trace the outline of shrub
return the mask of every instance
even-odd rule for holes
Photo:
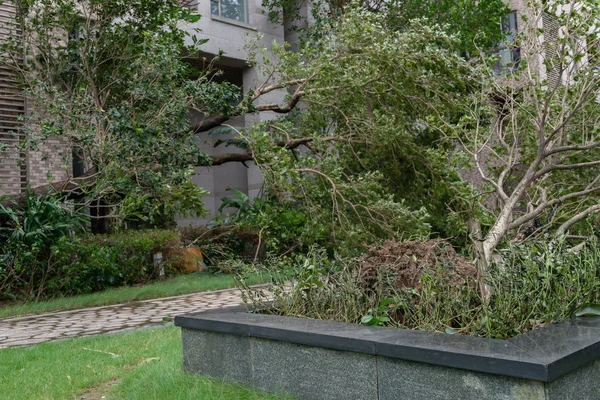
[[[489,276],[488,280],[493,292],[490,307],[482,322],[482,332],[488,332],[492,336],[508,337],[560,320],[568,319],[581,307],[586,304],[598,304],[600,300],[600,255],[597,238],[591,237],[582,251],[574,252],[569,250],[569,244],[563,240],[540,241],[524,245],[512,246],[500,251],[503,257],[504,265],[495,265]]]
[[[464,259],[438,241],[395,243],[389,242],[360,258],[335,258],[331,261],[323,249],[313,248],[307,255],[292,259],[291,276],[276,271],[286,270],[279,265],[272,263],[269,269],[273,282],[269,288],[253,290],[241,283],[245,298],[263,312],[292,316],[360,323],[497,338],[508,338],[550,323],[569,318],[583,305],[600,303],[600,254],[597,241],[594,237],[584,249],[578,252],[570,252],[564,241],[536,242],[502,249],[503,265],[494,265],[486,279],[494,295],[485,303],[479,295],[474,270],[466,264]]]
[[[0,238],[6,247],[19,243],[32,247],[32,251],[47,249],[49,244],[58,238],[64,236],[68,236],[83,229],[83,224],[87,217],[68,209],[63,199],[51,196],[36,196],[31,192],[27,191],[23,206],[19,207],[15,202],[11,208],[0,204],[0,217],[4,221],[0,227]]]
[[[13,298],[20,294],[30,297],[35,294],[39,298],[43,287],[49,274],[47,262],[52,244],[77,232],[82,230],[87,217],[68,209],[69,205],[62,199],[52,196],[38,196],[27,190],[24,203],[20,206],[14,202],[10,208],[0,204],[0,298],[6,297]]]
[[[21,299],[39,299],[58,296],[82,294],[102,290],[106,288],[147,282],[158,277],[159,272],[153,263],[153,253],[162,252],[164,257],[176,253],[171,251],[180,247],[180,237],[178,231],[158,230],[130,231],[109,235],[92,235],[74,238],[63,236],[56,239],[46,252],[29,253],[25,252],[6,254],[4,258],[5,266],[9,263],[19,270],[20,274],[0,275],[0,284],[3,291],[0,298]],[[172,272],[171,264],[175,259],[166,259],[163,265],[167,274]]]
[[[222,198],[222,204],[219,210],[220,215],[225,209],[232,210],[232,214],[228,213],[226,217],[218,217],[211,224],[216,227],[237,227],[239,232],[250,230],[256,232],[256,236],[265,251],[278,254],[300,248],[307,240],[308,217],[291,201],[281,201],[272,193],[268,191],[263,194],[262,198],[252,198],[236,189],[232,189],[233,196]]]
[[[142,231],[130,231],[109,235],[97,235],[71,240],[65,238],[52,247],[52,256],[49,262],[54,273],[54,278],[46,286],[46,291],[51,295],[67,295],[88,293],[118,286],[145,283],[157,278],[159,273],[153,262],[153,254],[160,252],[166,257],[181,246],[179,233],[174,230],[146,230]],[[166,258],[163,266],[167,274],[172,272],[172,259]]]

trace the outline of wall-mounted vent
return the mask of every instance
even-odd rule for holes
[[[25,100],[19,89],[16,72],[9,64],[0,62],[0,194],[15,194],[25,190],[27,182],[27,159],[25,150],[20,150],[17,145],[25,139],[21,126],[21,118],[25,112]],[[5,1],[0,6],[0,43],[7,39],[14,38],[20,39],[22,34],[16,22],[16,7],[14,3]],[[22,55],[6,54],[0,54],[3,60],[11,59],[23,63]]]
[[[547,13],[544,13],[542,21],[543,22],[544,36],[544,63],[546,67],[547,80],[549,88],[554,88],[562,82],[562,61],[559,55],[560,50],[559,37],[559,30],[560,26],[557,18]]]

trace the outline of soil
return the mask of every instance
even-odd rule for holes
[[[395,277],[395,285],[396,289],[409,288],[420,289],[421,276],[423,271],[431,273],[441,272],[452,286],[464,285],[468,278],[474,281],[477,277],[477,268],[456,252],[448,242],[438,239],[425,241],[412,241],[404,242],[386,241],[379,247],[371,247],[368,251],[360,260],[360,276],[362,283],[368,287],[374,287],[384,273]]]
[[[75,396],[76,399],[81,400],[79,399],[92,400],[98,400],[107,399],[107,394],[113,386],[119,383],[119,379],[115,379],[104,382],[101,382],[98,386],[91,388],[85,393]]]

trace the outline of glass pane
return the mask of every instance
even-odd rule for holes
[[[499,56],[499,60],[493,65],[494,75],[500,75],[516,71],[520,61],[520,50],[518,47],[514,47],[514,44],[517,32],[517,12],[512,12],[503,17],[501,29],[505,35],[505,40],[498,45],[498,50],[495,54]]]
[[[246,7],[245,0],[220,0],[221,9],[220,10],[220,16],[231,19],[243,22],[247,22],[246,11]]]
[[[499,60],[494,64],[493,69],[495,75],[501,75],[513,72],[517,70],[520,60],[520,48],[514,49],[503,49],[498,52]]]
[[[517,32],[517,16],[516,12],[510,12],[503,20],[502,26],[502,30],[506,35],[506,41],[509,43],[513,43]]]
[[[219,15],[219,2],[214,0],[212,1],[211,2],[211,14],[214,15]]]

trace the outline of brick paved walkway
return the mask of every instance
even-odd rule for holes
[[[42,342],[81,336],[93,335],[128,330],[141,327],[162,325],[167,317],[171,322],[174,316],[189,312],[193,312],[242,304],[238,289],[228,289],[219,291],[199,293],[109,306],[53,313],[27,317],[6,319],[0,319],[0,348],[31,345]]]

